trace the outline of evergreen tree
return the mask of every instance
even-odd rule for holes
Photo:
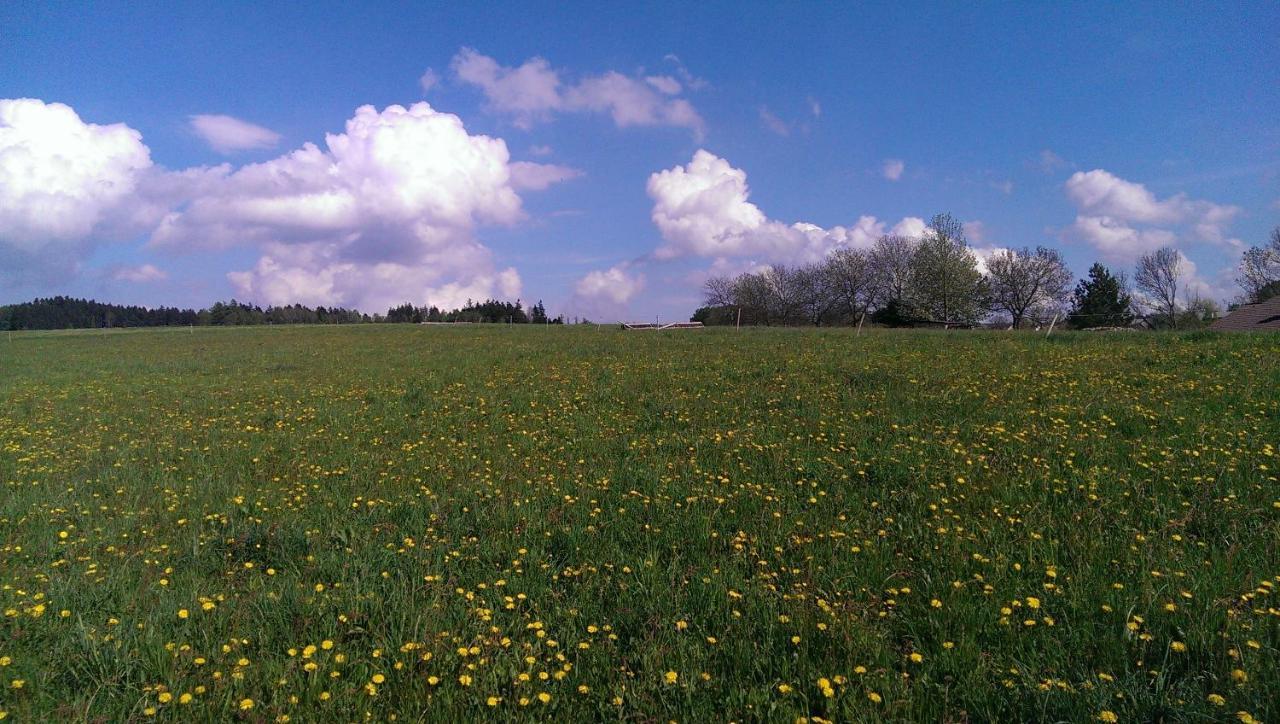
[[[531,324],[544,324],[548,323],[547,313],[541,299],[531,308],[529,320]]]
[[[1068,321],[1073,327],[1080,328],[1111,326],[1123,327],[1129,325],[1133,320],[1131,296],[1127,292],[1123,277],[1114,275],[1100,263],[1094,263],[1088,273],[1088,278],[1080,281],[1074,292],[1074,305]]]

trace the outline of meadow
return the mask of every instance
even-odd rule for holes
[[[18,333],[0,340],[0,712],[7,721],[461,721],[483,719],[678,721],[1244,721],[1280,719],[1280,458],[1280,338],[1248,335],[937,332],[770,330],[628,333],[609,328],[364,326]]]

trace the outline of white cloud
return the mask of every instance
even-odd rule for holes
[[[1008,248],[991,245],[982,245],[976,246],[972,245],[968,248],[973,252],[978,271],[984,275],[989,274],[989,269],[987,265],[990,259],[999,252],[1007,251]]]
[[[785,137],[790,135],[790,127],[776,115],[769,110],[767,106],[761,105],[758,110],[759,117],[763,125],[768,129],[777,135]]]
[[[562,182],[582,176],[584,172],[579,169],[557,164],[544,164],[520,161],[510,165],[512,187],[518,190],[542,190],[553,184]]]
[[[224,155],[239,151],[271,148],[277,145],[280,139],[280,134],[263,127],[226,115],[204,115],[190,115],[189,120],[192,131],[206,142],[214,150]]]
[[[1113,260],[1128,260],[1153,249],[1173,244],[1179,237],[1227,247],[1236,253],[1246,245],[1238,239],[1229,237],[1225,230],[1241,211],[1239,207],[1192,199],[1181,193],[1161,200],[1143,185],[1120,178],[1102,169],[1076,173],[1066,181],[1065,189],[1068,197],[1080,211],[1070,233],[1087,242]],[[1169,227],[1182,227],[1183,234],[1176,234]]]
[[[618,127],[639,126],[671,126],[689,128],[700,138],[704,127],[703,119],[686,99],[673,97],[681,91],[678,81],[668,76],[632,77],[613,71],[583,78],[575,84],[564,84],[558,72],[544,59],[535,56],[517,67],[502,66],[495,59],[464,47],[452,60],[451,67],[460,81],[482,89],[492,111],[510,115],[517,127],[528,128],[558,112],[592,112],[607,113]]]
[[[544,157],[552,155],[553,151],[552,147],[548,145],[535,145],[528,148],[528,153],[533,156],[540,157]]]
[[[905,169],[905,164],[902,160],[896,159],[887,159],[882,166],[882,174],[885,179],[897,182],[902,176]]]
[[[114,270],[111,275],[114,280],[138,283],[144,283],[168,279],[168,274],[150,263],[134,267],[121,267]]]
[[[547,117],[549,113],[562,107],[559,75],[544,58],[535,57],[516,68],[503,67],[492,58],[481,54],[470,48],[464,48],[451,60],[451,67],[460,81],[482,88],[493,110],[514,115],[517,126],[530,127],[533,122]]]
[[[1166,223],[1180,221],[1187,214],[1187,202],[1184,194],[1160,201],[1141,184],[1126,181],[1100,168],[1087,172],[1075,172],[1066,183],[1066,190],[1069,197],[1083,212],[1097,216],[1107,216],[1123,221],[1153,223]]]
[[[760,263],[801,263],[819,260],[832,250],[841,247],[867,248],[886,231],[884,223],[871,216],[862,216],[851,226],[824,227],[805,222],[789,224],[770,219],[750,200],[745,172],[730,165],[728,161],[704,150],[698,150],[688,164],[657,172],[650,176],[646,190],[654,202],[651,217],[666,242],[653,253],[660,260],[692,255],[711,258],[753,257]],[[910,231],[924,223],[917,219],[904,219],[893,230]]]
[[[512,164],[503,140],[468,133],[459,117],[436,111],[426,102],[407,107],[392,105],[380,112],[371,106],[359,107],[341,134],[327,134],[324,149],[310,143],[284,156],[224,173],[180,209],[167,215],[152,234],[151,244],[158,247],[258,245],[264,253],[253,268],[227,275],[240,296],[264,303],[338,304],[375,312],[402,301],[450,306],[489,296],[518,295],[521,281],[514,269],[498,270],[490,251],[473,238],[476,227],[487,224],[510,225],[524,219],[517,188],[542,188],[578,173],[572,168],[531,163]]]
[[[682,91],[682,87],[679,81],[669,76],[646,76],[645,81],[660,92],[669,95],[679,95]]]
[[[437,72],[431,68],[427,68],[419,79],[419,84],[423,93],[428,93],[436,87],[440,83],[440,78]]]
[[[1006,195],[1010,195],[1014,189],[1014,183],[1010,180],[1006,179],[1001,181],[993,181],[989,182],[990,186]]]
[[[1171,231],[1158,229],[1136,229],[1117,219],[1107,216],[1089,216],[1079,215],[1071,228],[1074,235],[1090,244],[1107,258],[1114,261],[1126,261],[1131,260],[1142,254],[1174,243],[1176,237]]]
[[[620,264],[603,271],[599,270],[589,272],[575,284],[575,292],[579,297],[608,300],[616,304],[625,304],[645,287],[645,277],[641,273],[628,272],[628,265]]]
[[[818,100],[810,96],[807,100],[812,114],[814,118],[819,118],[822,113],[822,107]]]
[[[76,266],[77,251],[82,250],[93,232],[114,224],[116,219],[126,215],[140,181],[152,166],[149,150],[142,142],[139,132],[123,124],[98,125],[83,122],[70,106],[33,99],[0,100],[0,275],[17,276],[32,273],[42,276],[65,274]]]
[[[922,236],[927,228],[927,223],[923,218],[917,217],[905,217],[891,228],[889,233],[893,235],[914,238],[918,238]]]

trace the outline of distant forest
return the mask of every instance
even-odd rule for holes
[[[162,307],[152,309],[140,306],[126,306],[60,296],[0,307],[0,330],[42,330],[88,328],[186,326],[226,326],[280,324],[332,324],[429,322],[518,323],[561,324],[564,318],[549,319],[541,300],[526,312],[520,301],[512,302],[489,300],[468,303],[460,309],[446,311],[433,307],[416,307],[407,303],[391,309],[385,314],[371,315],[339,307],[309,307],[298,305],[260,307],[237,301],[218,302],[206,309],[197,310]]]

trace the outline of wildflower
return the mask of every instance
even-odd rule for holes
[[[1111,723],[1117,722],[1118,718],[1116,714],[1109,710],[1104,710],[1099,713],[1098,717],[1099,721]]]
[[[678,674],[674,671],[668,671],[664,676],[665,683],[669,685],[677,682],[678,678]]]
[[[239,703],[239,709],[242,711],[246,711],[254,709],[255,704],[254,700],[250,698],[243,698]]]

